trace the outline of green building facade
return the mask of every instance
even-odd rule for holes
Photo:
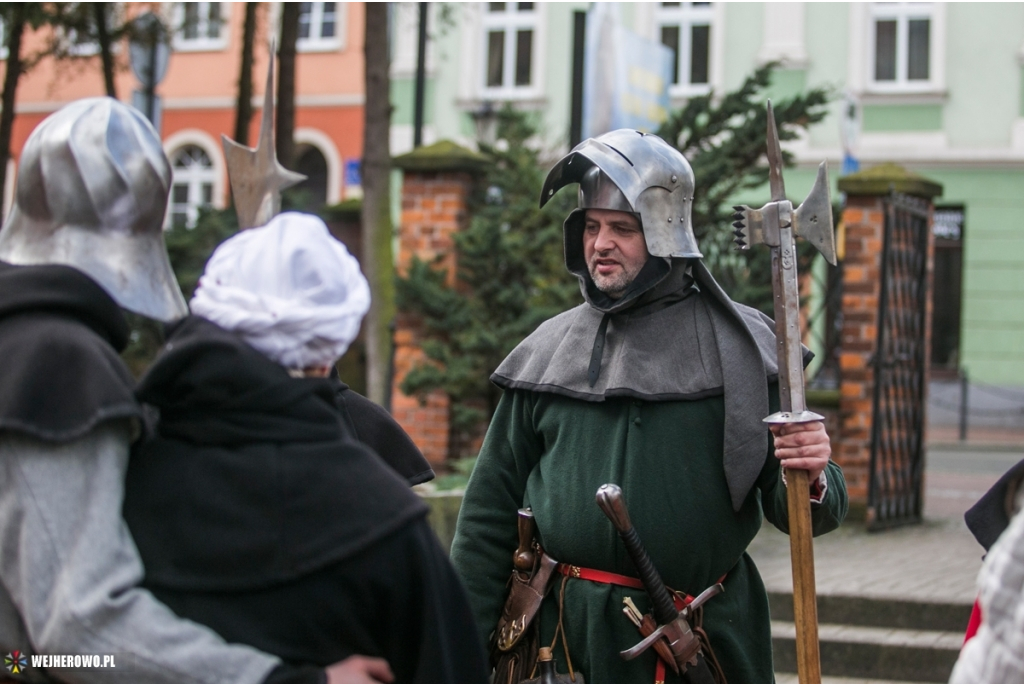
[[[785,97],[808,87],[830,86],[836,94],[829,117],[789,146],[799,165],[787,174],[787,190],[796,202],[809,191],[817,165],[827,159],[834,190],[847,153],[864,168],[891,161],[941,184],[945,194],[936,200],[935,348],[933,366],[952,374],[967,368],[973,381],[1005,386],[1024,386],[1024,149],[1024,3],[731,3],[620,3],[619,18],[628,29],[677,49],[677,81],[669,90],[675,107],[694,94],[732,90],[756,67],[769,61],[781,62],[772,87],[774,97]],[[590,3],[430,3],[422,141],[449,139],[471,147],[479,134],[485,135],[489,114],[506,102],[536,113],[542,123],[540,144],[553,160],[570,146],[575,14],[587,11]],[[412,149],[419,7],[413,2],[394,5],[392,81],[393,119],[391,142],[393,155]],[[764,202],[764,194],[741,201]]]

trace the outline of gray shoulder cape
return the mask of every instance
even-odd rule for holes
[[[612,397],[628,397],[649,401],[693,400],[724,394],[725,428],[723,463],[733,506],[737,511],[757,479],[768,453],[768,430],[762,419],[769,414],[768,384],[778,378],[774,321],[757,310],[732,302],[700,261],[691,262],[691,269],[678,260],[654,286],[625,306],[601,307],[592,301],[593,291],[580,279],[586,302],[547,321],[515,348],[490,378],[502,388],[554,393],[589,402],[600,402]]]

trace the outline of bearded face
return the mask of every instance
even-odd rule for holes
[[[589,208],[586,212],[583,236],[584,255],[590,275],[598,289],[617,300],[621,296],[640,272],[649,257],[645,237],[636,215],[620,211]]]

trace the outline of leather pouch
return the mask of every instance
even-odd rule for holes
[[[495,648],[501,652],[508,652],[520,641],[539,610],[550,586],[554,571],[558,563],[538,547],[537,564],[533,573],[527,574],[516,570],[511,574],[509,593],[500,618],[496,627],[493,640]]]
[[[535,539],[535,528],[532,512],[527,508],[518,511],[519,545],[513,557],[513,570],[508,584],[509,590],[502,612],[491,638],[490,651],[491,662],[494,667],[493,683],[520,683],[532,676],[538,653],[538,632],[535,618],[551,585],[557,562],[545,553]]]

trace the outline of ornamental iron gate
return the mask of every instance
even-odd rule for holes
[[[929,201],[893,192],[885,199],[885,222],[881,266],[877,342],[874,359],[874,387],[867,525],[869,530],[921,522],[923,504],[922,491],[924,463],[923,441],[926,382],[926,306],[928,298],[927,265],[929,238]]]

